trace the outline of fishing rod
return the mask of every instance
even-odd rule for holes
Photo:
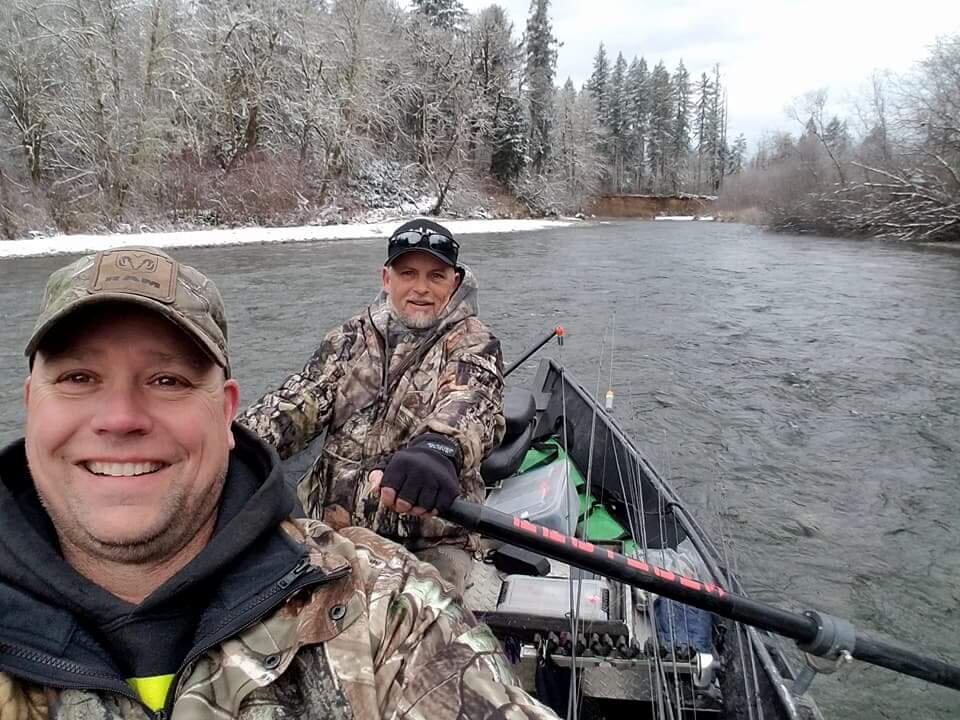
[[[504,370],[503,377],[505,378],[509,375],[552,339],[557,336],[558,342],[562,345],[564,334],[564,328],[558,325],[547,335],[533,346],[523,353],[521,357]]]
[[[960,668],[935,658],[926,657],[907,647],[869,637],[858,632],[849,621],[815,611],[794,613],[726,591],[718,585],[686,577],[636,558],[632,558],[505,513],[457,498],[440,516],[465,528],[582,569],[590,571],[735,621],[793,639],[801,650],[812,655],[837,660],[847,656],[960,691]]]

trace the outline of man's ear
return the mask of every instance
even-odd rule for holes
[[[23,393],[23,397],[24,407],[28,407],[30,393],[31,375],[28,375],[24,383]]]
[[[389,267],[385,265],[382,269],[381,278],[382,283],[382,287],[384,291],[388,291],[389,287]]]
[[[223,406],[224,418],[229,436],[229,446],[232,450],[235,446],[235,439],[231,429],[231,425],[238,412],[240,396],[239,385],[236,379],[231,378],[225,381],[223,388],[224,398]]]

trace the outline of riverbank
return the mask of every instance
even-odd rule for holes
[[[358,239],[387,238],[392,230],[408,218],[397,218],[386,221],[365,223],[361,222],[324,226],[223,228],[180,232],[156,232],[55,235],[0,242],[0,258],[11,258],[94,252],[111,247],[141,245],[164,248],[307,242]],[[485,219],[451,220],[437,219],[455,235],[512,233],[567,227],[582,221],[572,218],[546,219]]]

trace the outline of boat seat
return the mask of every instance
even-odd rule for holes
[[[485,458],[481,465],[481,474],[487,486],[493,486],[501,480],[513,474],[518,470],[533,439],[536,404],[533,394],[524,388],[510,387],[504,394],[503,409],[506,427],[504,437],[500,445]]]
[[[524,388],[520,387],[508,387],[504,393],[503,402],[503,412],[506,426],[504,438],[504,442],[517,437],[525,431],[534,419],[536,412],[536,403],[533,394]]]

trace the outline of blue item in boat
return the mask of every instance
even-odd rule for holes
[[[701,609],[685,605],[659,596],[654,603],[654,611],[660,645],[670,650],[686,647],[704,653],[713,653],[712,640],[712,628],[713,618],[712,614]]]

